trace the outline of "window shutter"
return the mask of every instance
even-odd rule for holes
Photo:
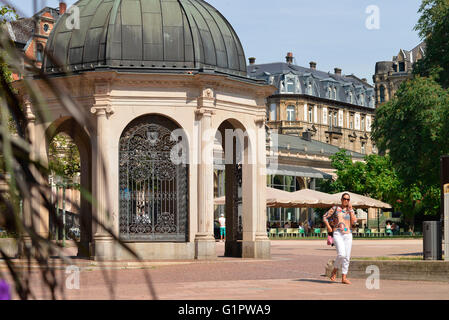
[[[357,113],[355,115],[355,128],[356,130],[360,130],[360,115],[361,114]]]
[[[339,127],[343,127],[343,110],[339,110],[338,113],[338,125]]]
[[[323,107],[322,112],[323,110],[323,124],[327,125],[328,123],[328,111],[326,107]]]

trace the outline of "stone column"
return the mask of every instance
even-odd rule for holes
[[[35,216],[38,212],[39,216],[41,213],[39,204],[36,197],[38,194],[36,189],[32,188],[29,192],[29,194],[24,197],[23,201],[22,214],[23,214],[22,219],[24,224],[30,228],[34,230],[40,235],[39,220]],[[29,139],[31,144],[31,148],[30,159],[35,161],[36,157],[36,150],[37,148],[35,138],[35,124],[36,118],[33,112],[31,102],[28,96],[24,96],[23,101],[25,109],[25,113],[27,121],[27,130]],[[30,249],[32,249],[31,237],[25,233],[24,238],[25,245]],[[31,173],[36,174],[35,170],[31,167]],[[21,247],[20,251],[20,255],[24,254]]]
[[[109,191],[111,182],[106,179],[109,168],[107,160],[108,158],[105,152],[106,140],[107,137],[105,132],[107,127],[108,118],[113,114],[113,109],[110,107],[103,90],[98,88],[100,86],[105,86],[101,84],[96,86],[96,104],[91,108],[91,112],[96,115],[96,140],[93,144],[93,168],[92,172],[93,176],[93,214],[98,221],[93,220],[93,254],[95,259],[104,260],[111,260],[115,259],[114,244],[113,238],[107,230],[109,230],[115,233],[111,209],[110,193]]]
[[[198,118],[200,118],[200,133],[198,147],[199,147],[198,182],[198,215],[197,213],[198,229],[195,238],[195,258],[201,260],[207,260],[216,259],[215,241],[214,234],[214,182],[213,159],[213,153],[214,139],[215,135],[212,131],[211,122],[214,111],[209,107],[213,106],[213,93],[211,89],[205,89],[202,96],[198,100],[198,109],[196,113]]]
[[[244,214],[250,213],[250,216],[248,216],[246,226],[250,229],[244,232],[242,255],[243,258],[253,258],[266,259],[270,258],[270,241],[267,234],[266,189],[266,148],[265,117],[260,117],[255,120],[256,126],[256,130],[252,144],[254,151],[252,156],[247,159],[251,162],[245,166],[246,172],[243,173],[245,178],[243,187],[244,191]]]

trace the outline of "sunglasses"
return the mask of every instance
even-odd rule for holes
[[[342,198],[342,200],[345,200],[350,201],[350,198]]]

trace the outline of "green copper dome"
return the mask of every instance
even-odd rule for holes
[[[80,20],[80,29],[67,28],[73,25],[74,11],[68,12],[61,17],[50,35],[47,50],[71,72],[92,70],[119,69],[153,72],[176,72],[192,70],[212,69],[216,72],[246,77],[246,61],[243,49],[239,39],[229,22],[214,8],[203,0],[81,0],[74,4],[79,8]],[[55,66],[50,59],[45,58],[43,66],[46,73],[57,74],[63,71],[59,66]]]

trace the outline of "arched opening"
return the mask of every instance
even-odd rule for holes
[[[229,119],[221,123],[216,134],[216,146],[220,149],[218,153],[222,156],[221,160],[223,164],[217,175],[219,179],[217,182],[225,196],[225,203],[224,207],[220,213],[223,212],[226,219],[226,230],[225,257],[242,257],[242,249],[243,233],[249,218],[245,212],[246,201],[243,190],[245,184],[251,183],[247,174],[250,166],[248,165],[251,161],[250,156],[250,139],[245,129],[241,123],[233,119]]]
[[[161,115],[146,115],[133,120],[122,133],[119,144],[119,235],[121,239],[126,241],[177,242],[186,242],[188,238],[188,170],[187,160],[188,141],[179,125],[173,121]]]
[[[58,210],[59,218],[65,220],[64,234],[60,228],[56,228],[57,222],[54,218],[49,220],[49,229],[53,237],[63,240],[63,235],[79,242],[78,251],[77,255],[81,257],[90,257],[90,251],[89,250],[92,239],[92,204],[90,199],[92,192],[92,150],[89,136],[81,126],[72,118],[62,118],[52,124],[46,131],[46,149],[50,168],[52,173],[49,178],[52,188],[53,203]],[[61,213],[65,213],[65,217],[61,217]]]

